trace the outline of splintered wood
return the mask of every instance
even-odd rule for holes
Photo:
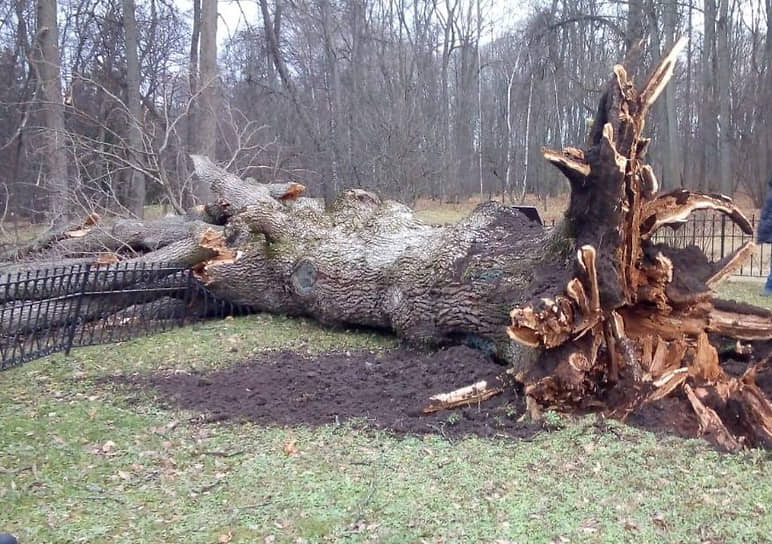
[[[430,397],[429,402],[423,409],[423,413],[430,413],[456,407],[478,403],[504,391],[504,384],[497,379],[495,383],[489,383],[483,380],[447,393],[441,393]]]
[[[642,162],[649,142],[641,135],[646,115],[672,75],[675,61],[686,40],[680,40],[654,71],[639,94],[621,66],[616,66],[590,132],[590,149],[543,150],[543,156],[569,179],[573,193],[566,220],[576,248],[575,275],[561,292],[512,309],[508,333],[515,342],[544,349],[536,362],[519,375],[531,403],[566,410],[599,405],[608,413],[624,417],[642,403],[656,402],[669,395],[684,394],[698,419],[703,433],[723,448],[734,451],[746,445],[771,445],[772,406],[749,373],[741,380],[728,376],[720,366],[718,352],[710,342],[709,333],[740,340],[772,339],[772,312],[746,305],[715,300],[713,288],[748,258],[754,247],[751,241],[717,264],[709,262],[703,255],[654,243],[650,239],[659,228],[684,222],[695,210],[711,209],[726,215],[746,234],[754,233],[751,224],[729,197],[678,190],[657,196],[659,184],[650,166]]]

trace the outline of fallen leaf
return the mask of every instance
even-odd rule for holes
[[[289,440],[284,443],[282,448],[285,454],[289,456],[295,456],[299,454],[299,451],[295,444],[295,440]]]
[[[636,532],[639,530],[637,524],[627,519],[624,523],[624,528],[629,531]]]
[[[129,473],[122,471],[118,471],[118,476],[123,480],[128,480],[132,477],[131,476]]]
[[[227,531],[229,532],[220,535],[217,541],[221,544],[226,544],[232,541],[233,535],[232,531]]]

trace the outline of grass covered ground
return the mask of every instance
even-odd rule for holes
[[[132,391],[112,385],[103,378],[123,373],[220,368],[273,348],[311,353],[332,350],[384,350],[396,345],[394,338],[369,333],[325,330],[310,322],[266,315],[213,322],[117,345],[74,350],[70,357],[52,356],[0,374],[0,529],[15,533],[23,544],[35,542],[548,542],[769,542],[772,534],[772,463],[768,453],[756,450],[734,455],[720,454],[701,441],[654,435],[615,422],[549,417],[552,427],[527,440],[469,438],[450,442],[440,436],[400,437],[365,429],[362,422],[286,428],[227,423],[200,424],[193,413],[181,412],[151,390]]]
[[[132,390],[112,385],[109,378],[121,374],[217,369],[280,348],[311,354],[328,351],[383,350],[398,345],[393,337],[353,331],[328,331],[307,320],[258,316],[213,322],[116,345],[73,350],[72,356],[55,355],[0,374],[0,530],[16,534],[22,544],[58,542],[160,542],[222,543],[233,542],[499,542],[772,542],[772,457],[759,449],[735,455],[720,454],[703,441],[656,435],[612,421],[549,416],[549,428],[527,440],[468,438],[451,442],[438,435],[401,437],[368,429],[362,420],[317,427],[264,427],[249,423],[200,423],[199,414],[182,411],[152,390]],[[772,300],[760,296],[762,284],[751,281],[724,282],[719,294],[770,308]],[[461,206],[420,210],[419,215],[429,223],[453,223],[472,209]]]

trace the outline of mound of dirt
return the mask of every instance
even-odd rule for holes
[[[434,352],[419,352],[407,349],[397,349],[381,353],[361,352],[330,353],[309,356],[287,351],[263,353],[259,358],[209,373],[164,373],[116,377],[112,381],[132,387],[151,388],[158,392],[158,400],[200,414],[194,421],[250,421],[267,425],[323,425],[355,419],[372,427],[400,434],[439,434],[449,438],[471,435],[526,438],[543,429],[542,425],[517,421],[525,410],[523,398],[513,388],[480,404],[432,414],[424,414],[420,411],[430,396],[499,375],[503,368],[479,351],[465,346],[456,346]],[[679,396],[666,398],[639,408],[627,418],[627,423],[644,429],[687,437],[699,437],[699,425],[686,399]],[[758,384],[770,395],[772,372],[766,371],[758,376]],[[729,362],[724,365],[731,374],[742,374],[748,363]]]
[[[259,358],[207,374],[158,374],[150,376],[121,377],[119,381],[135,386],[150,386],[159,392],[163,401],[202,414],[201,421],[246,420],[268,425],[324,425],[356,418],[375,428],[388,430],[400,434],[416,434],[435,433],[450,437],[469,435],[523,437],[531,436],[543,427],[516,421],[524,412],[524,401],[513,389],[480,404],[433,414],[422,414],[421,409],[431,395],[452,390],[482,379],[492,379],[504,369],[477,350],[462,345],[434,352],[419,352],[403,349],[374,354],[369,352],[329,353],[307,357],[293,352],[268,352]]]

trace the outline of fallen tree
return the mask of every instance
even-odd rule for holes
[[[453,226],[426,226],[405,206],[356,188],[345,192],[326,210],[316,200],[299,197],[304,188],[297,184],[261,185],[243,180],[199,156],[193,156],[196,174],[210,186],[216,201],[190,211],[187,215],[148,223],[123,221],[105,227],[96,222],[46,238],[44,250],[24,248],[18,254],[80,259],[99,254],[99,259],[161,262],[170,259],[193,268],[207,288],[225,300],[260,311],[313,317],[323,323],[364,326],[391,330],[416,345],[467,342],[512,365],[497,383],[480,382],[431,398],[428,411],[484,400],[518,381],[524,388],[530,413],[537,418],[541,409],[600,410],[623,419],[638,406],[672,395],[684,395],[697,415],[705,432],[726,449],[772,444],[772,405],[753,381],[759,366],[751,366],[741,379],[724,374],[712,339],[723,337],[747,341],[772,339],[772,312],[715,298],[713,288],[747,257],[753,245],[744,246],[722,262],[712,263],[696,248],[677,249],[651,242],[656,229],[682,222],[694,209],[712,209],[725,214],[749,235],[752,227],[729,198],[681,190],[661,195],[651,167],[643,162],[649,141],[642,136],[646,115],[671,75],[679,45],[660,64],[639,93],[617,65],[598,107],[587,149],[544,150],[544,157],[568,177],[572,197],[562,225],[549,232],[515,208],[491,202],[480,204],[468,218]]]

